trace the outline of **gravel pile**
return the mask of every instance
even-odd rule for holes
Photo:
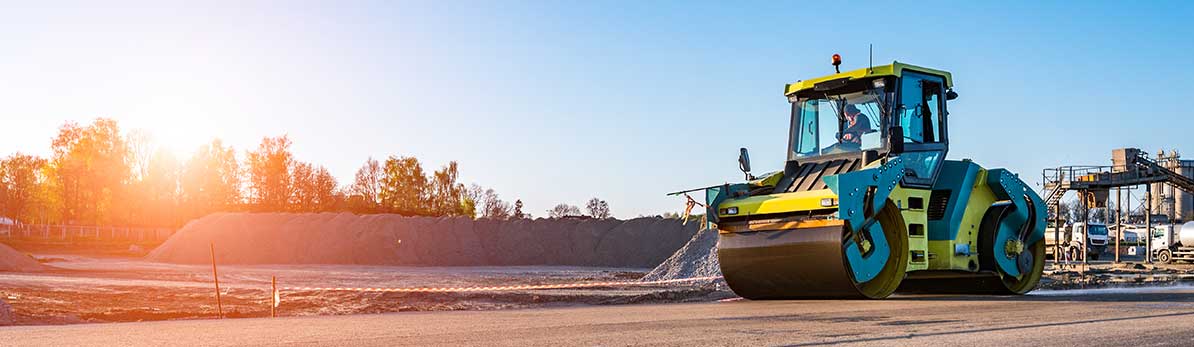
[[[27,255],[15,250],[5,244],[0,244],[0,272],[27,272],[40,271],[44,269],[42,265],[32,258]]]
[[[558,265],[650,268],[657,265],[685,244],[697,231],[697,225],[682,226],[678,219],[640,218],[625,221],[612,219],[546,219],[503,221],[464,218],[406,217],[395,215],[355,215],[347,213],[292,214],[288,213],[221,213],[204,217],[191,222],[146,257],[150,261],[191,264],[210,263],[209,244],[214,243],[218,262],[224,264],[352,264],[375,265],[452,266]]]
[[[714,276],[721,276],[717,253],[718,232],[711,229],[701,229],[680,249],[643,277],[643,281],[652,281]],[[721,280],[712,280],[709,282],[715,282]]]

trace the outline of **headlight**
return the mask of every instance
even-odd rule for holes
[[[728,207],[730,208],[723,209],[723,214],[728,215],[734,215],[738,214],[738,207]]]
[[[831,207],[836,205],[836,200],[833,198],[824,198],[820,200],[820,205],[823,207]]]
[[[793,95],[788,95],[787,98],[790,103],[796,103],[798,100],[798,96],[797,98],[796,94],[791,94]]]
[[[883,78],[880,78],[873,80],[873,87],[877,89],[882,88],[885,86],[885,82]]]

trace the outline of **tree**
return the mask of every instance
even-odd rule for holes
[[[137,180],[141,180],[147,175],[150,168],[150,162],[157,151],[152,134],[142,129],[134,129],[127,134],[128,152],[130,167],[133,171],[133,178]]]
[[[457,163],[453,161],[440,170],[434,172],[431,181],[429,200],[430,215],[439,216],[455,216],[462,215],[462,202],[465,188],[460,184],[456,182],[458,178],[458,170]]]
[[[582,216],[580,209],[578,207],[570,205],[563,203],[557,205],[551,209],[547,211],[549,218],[561,218],[575,216]]]
[[[490,219],[501,220],[509,219],[511,214],[511,208],[509,203],[502,201],[497,193],[492,189],[487,189],[484,193],[482,199],[482,217]]]
[[[114,209],[117,198],[124,192],[131,173],[127,159],[128,149],[115,120],[100,118],[87,126],[81,126],[73,122],[69,122],[60,127],[58,135],[53,139],[51,147],[53,154],[50,161],[61,198],[64,217],[68,222],[97,224],[119,222],[116,218],[118,214]]]
[[[256,151],[249,152],[247,156],[249,169],[250,182],[250,200],[259,210],[272,211],[281,211],[286,209],[293,193],[291,170],[294,160],[290,150],[291,142],[287,135],[272,138],[268,137],[264,138]]]
[[[297,212],[312,212],[316,210],[314,167],[310,163],[302,162],[296,162],[291,169],[291,179],[292,195],[289,204],[289,210]]]
[[[460,201],[460,215],[474,219],[477,218],[477,203],[476,201],[466,197]]]
[[[611,215],[609,207],[607,202],[598,198],[594,197],[587,202],[586,207],[589,215],[595,218],[602,219],[610,218]]]
[[[1061,210],[1068,212],[1069,216],[1066,216],[1066,220],[1070,223],[1084,222],[1086,218],[1084,214],[1086,211],[1079,200],[1072,200],[1067,203],[1068,206]]]
[[[242,172],[234,149],[223,145],[222,140],[216,139],[211,142],[200,147],[184,166],[181,181],[182,199],[187,207],[188,218],[195,218],[215,212],[230,211],[237,209],[243,201],[240,189],[242,180]]]
[[[355,175],[355,179],[352,185],[348,189],[349,194],[353,196],[360,196],[363,207],[361,212],[376,212],[381,205],[381,199],[382,181],[384,177],[384,172],[379,162],[370,157],[366,161],[358,170]]]
[[[292,169],[292,180],[293,193],[290,205],[291,210],[299,212],[323,212],[332,211],[338,204],[340,194],[336,191],[337,185],[336,180],[324,166],[316,167],[309,163],[297,162]]]
[[[139,203],[142,205],[131,224],[153,225],[157,226],[178,224],[182,216],[178,212],[180,196],[180,165],[172,153],[163,149],[159,149],[150,158],[145,173],[138,186],[141,190],[131,195],[140,197]]]
[[[11,218],[17,221],[27,223],[36,219],[36,204],[41,186],[44,180],[42,173],[43,168],[46,164],[46,160],[38,157],[16,153],[0,161],[0,202],[0,216]]]
[[[338,184],[336,180],[325,167],[321,166],[315,170],[313,185],[314,189],[312,194],[315,200],[315,209],[320,212],[327,212],[335,210],[338,206],[343,198],[342,193],[337,190]]]
[[[478,204],[482,202],[485,196],[485,189],[477,184],[473,183],[463,190],[462,194],[464,199],[469,199],[473,201]]]
[[[523,202],[519,199],[517,199],[514,204],[514,210],[512,214],[512,219],[525,219],[530,217],[526,214],[522,211],[523,209]]]
[[[1058,203],[1057,212],[1052,209],[1048,209],[1049,223],[1059,216],[1065,222],[1071,221],[1072,208],[1072,203],[1065,201],[1059,201]]]
[[[427,180],[420,164],[416,158],[390,156],[385,163],[381,194],[382,206],[389,212],[408,216],[423,215],[427,213],[426,203],[427,199]]]

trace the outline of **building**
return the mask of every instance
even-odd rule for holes
[[[1167,183],[1154,183],[1151,188],[1153,193],[1150,203],[1154,214],[1166,215],[1172,220],[1189,221],[1194,219],[1194,195]],[[1157,163],[1184,176],[1194,178],[1194,160],[1182,160],[1178,152],[1174,150],[1167,153],[1160,151],[1157,156]]]

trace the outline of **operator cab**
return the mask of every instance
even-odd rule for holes
[[[817,178],[861,169],[882,158],[900,156],[907,165],[907,173],[902,185],[916,187],[927,187],[932,185],[948,150],[947,116],[946,101],[957,96],[951,91],[950,73],[898,63],[890,65],[857,70],[788,85],[785,93],[792,106],[788,156],[785,168],[785,185],[776,187],[776,192],[790,192],[823,188]]]

